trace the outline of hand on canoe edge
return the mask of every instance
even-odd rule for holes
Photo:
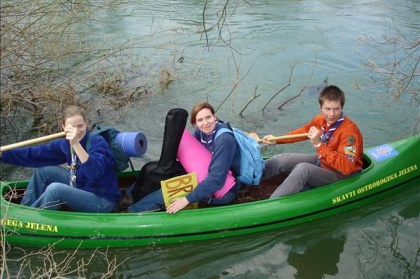
[[[181,198],[176,199],[166,208],[167,213],[175,213],[181,210],[186,207],[189,203],[185,196]]]

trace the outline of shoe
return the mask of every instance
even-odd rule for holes
[[[120,200],[118,204],[118,208],[120,212],[124,212],[127,211],[128,207],[133,203],[133,199],[130,197],[126,195],[124,195]]]

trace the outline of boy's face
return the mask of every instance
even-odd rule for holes
[[[325,100],[322,106],[320,106],[321,112],[321,113],[329,126],[335,123],[340,117],[343,110],[340,101],[337,101]]]

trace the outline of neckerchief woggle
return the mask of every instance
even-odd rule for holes
[[[76,155],[74,150],[72,146],[70,147],[71,155],[71,165],[69,166],[70,172],[70,180],[69,185],[72,187],[74,187],[76,182],[76,178],[77,160],[77,155]]]
[[[206,135],[206,134],[200,131],[200,141],[203,146],[212,153],[213,153],[214,145],[213,147],[215,137],[216,135],[217,127],[219,123],[220,122],[216,121],[216,128],[212,131],[210,135]]]
[[[339,119],[329,128],[328,132],[325,132],[326,129],[325,128],[323,124],[322,127],[322,134],[320,138],[321,138],[322,143],[327,144],[331,136],[336,129],[341,125],[344,120],[344,113],[342,113]]]

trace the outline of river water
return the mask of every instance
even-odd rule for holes
[[[134,160],[137,166],[159,158],[166,113],[172,108],[181,107],[189,111],[196,102],[208,100],[217,108],[218,117],[246,131],[255,131],[261,136],[267,134],[280,135],[303,124],[318,112],[317,97],[318,89],[325,80],[342,88],[347,96],[344,112],[358,123],[364,135],[366,146],[378,145],[412,135],[419,119],[418,100],[413,100],[411,95],[403,95],[398,102],[389,97],[386,84],[362,62],[373,60],[383,64],[390,56],[389,47],[364,43],[363,37],[381,41],[400,32],[410,41],[419,40],[419,1],[364,0],[348,1],[334,0],[230,1],[226,21],[221,29],[214,28],[207,33],[209,44],[206,48],[206,34],[201,31],[203,1],[161,0],[131,1],[113,10],[104,11],[104,16],[113,19],[112,24],[98,25],[88,39],[93,41],[141,38],[141,46],[132,51],[133,56],[144,58],[144,67],[157,73],[163,69],[169,69],[176,78],[164,92],[151,88],[155,93],[141,102],[131,106],[121,119],[116,123],[121,130],[144,130],[148,138],[148,151],[145,157]],[[114,278],[295,278],[303,279],[334,278],[420,278],[420,222],[419,191],[412,190],[381,202],[352,212],[283,230],[211,241],[154,247],[115,249],[108,251],[109,257],[122,264],[117,268]],[[263,147],[264,155],[269,156],[280,152],[311,151],[307,142],[287,145]],[[98,277],[106,271],[106,263],[98,256],[86,271],[87,277]],[[217,22],[216,12],[223,8],[220,1],[209,1],[206,18],[208,27]],[[94,251],[82,250],[77,253],[80,257],[89,257]],[[280,111],[278,107],[300,92],[307,87],[299,97],[285,104]],[[241,113],[254,92],[259,96]],[[12,270],[18,270],[18,263],[9,265]],[[19,257],[19,253],[14,251],[9,257]],[[138,75],[147,75],[140,70]],[[418,77],[413,82],[418,85]]]
[[[151,68],[157,71],[168,67],[176,77],[165,92],[158,94],[131,108],[120,125],[128,129],[143,129],[147,131],[151,144],[146,159],[159,157],[166,112],[172,107],[182,107],[188,111],[199,101],[208,100],[216,107],[220,118],[246,131],[255,131],[262,135],[269,134],[280,135],[303,124],[318,112],[317,89],[327,77],[329,84],[336,84],[345,91],[347,99],[344,111],[358,123],[364,135],[366,146],[381,144],[413,134],[419,118],[418,99],[414,106],[410,95],[405,95],[397,103],[390,98],[384,83],[378,82],[381,77],[375,76],[372,70],[364,66],[364,62],[372,60],[379,64],[384,63],[394,55],[388,48],[365,43],[363,38],[367,37],[382,42],[384,36],[390,37],[395,36],[397,27],[413,41],[419,37],[419,20],[418,1],[379,1],[343,1],[252,1],[252,5],[246,5],[242,0],[232,16],[228,16],[226,26],[221,32],[223,38],[230,46],[217,39],[217,30],[208,32],[209,45],[206,49],[205,37],[201,31],[202,3],[191,1],[146,1],[126,7],[126,16],[115,22],[110,31],[129,39],[139,36],[148,37],[147,48],[142,45],[141,53],[150,60]],[[307,144],[296,144],[263,150],[269,155],[284,151],[309,150]],[[305,86],[309,87],[300,97],[278,109],[279,106],[300,92]],[[259,96],[239,115],[255,92]],[[218,18],[208,11],[208,26]],[[214,13],[217,1],[209,1]],[[412,82],[418,86],[419,77]],[[287,86],[280,94],[275,94]]]

